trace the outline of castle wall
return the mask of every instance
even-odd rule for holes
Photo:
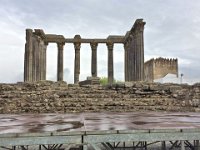
[[[150,60],[146,62],[145,61],[144,68],[144,80],[148,82],[153,82],[154,76],[154,70],[153,72],[154,68],[153,70],[154,59],[152,59]]]
[[[146,62],[145,63],[145,81],[152,82],[156,79],[159,79],[164,77],[168,74],[171,73],[169,74],[174,74],[178,76],[178,60],[176,59],[168,59],[162,58],[158,58],[156,59],[152,59]]]
[[[155,59],[154,64],[154,79],[157,79],[165,77],[166,75],[170,73],[171,74],[176,74],[178,78],[178,60],[176,59],[171,59],[157,58],[159,59]]]

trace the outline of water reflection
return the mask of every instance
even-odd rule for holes
[[[141,113],[137,112],[133,112],[131,113],[94,113],[72,114],[38,114],[6,115],[0,114],[0,134],[9,133],[31,133],[54,132],[60,132],[83,131],[95,131],[116,130],[124,130],[147,129],[173,129],[196,128],[200,128],[200,113],[174,113],[152,112],[145,112]]]

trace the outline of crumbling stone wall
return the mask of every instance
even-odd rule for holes
[[[145,63],[144,67],[145,81],[149,82],[153,82],[155,79],[159,79],[164,77],[169,73],[177,75],[178,78],[178,60],[176,59],[169,59],[161,58],[161,57],[156,59],[152,59],[146,62]]]
[[[77,87],[68,85],[64,82],[40,81],[42,82],[28,83],[6,84],[0,84],[0,113],[54,113],[56,112],[61,113],[84,112],[116,112],[139,111],[193,111],[200,112],[200,84],[196,84],[192,86],[187,85],[169,84],[141,83],[140,82],[136,83],[130,82],[123,84],[118,84],[111,87],[95,86],[91,86]]]

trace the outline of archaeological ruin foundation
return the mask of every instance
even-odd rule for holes
[[[124,45],[124,66],[125,81],[144,81],[144,47],[143,34],[145,22],[143,22],[143,19],[137,19],[134,24],[130,31],[127,32],[125,36],[120,36],[110,35],[105,39],[87,39],[83,38],[79,35],[75,35],[74,38],[66,38],[62,35],[50,34],[46,34],[43,30],[39,29],[31,30],[33,29],[26,29],[25,59],[24,60],[24,82],[31,82],[35,81],[46,80],[46,55],[47,47],[49,43],[56,43],[58,48],[57,63],[57,81],[63,81],[63,75],[64,77],[63,69],[63,65],[64,57],[63,59],[64,47],[65,43],[70,43],[74,44],[75,53],[74,64],[74,82],[75,84],[79,83],[80,67],[80,54],[81,44],[90,44],[91,48],[91,76],[90,80],[97,79],[98,75],[97,70],[97,50],[98,44],[106,44],[108,51],[108,71],[107,69],[108,77],[108,83],[112,85],[114,77],[113,52],[114,48],[114,44],[119,43]]]

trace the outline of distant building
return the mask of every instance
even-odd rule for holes
[[[178,59],[172,59],[160,58],[162,57],[155,59],[148,60],[150,61],[145,62],[144,67],[144,75],[145,81],[150,82],[158,81],[158,79],[162,79],[163,78],[169,74],[173,74],[176,75],[178,81]]]

